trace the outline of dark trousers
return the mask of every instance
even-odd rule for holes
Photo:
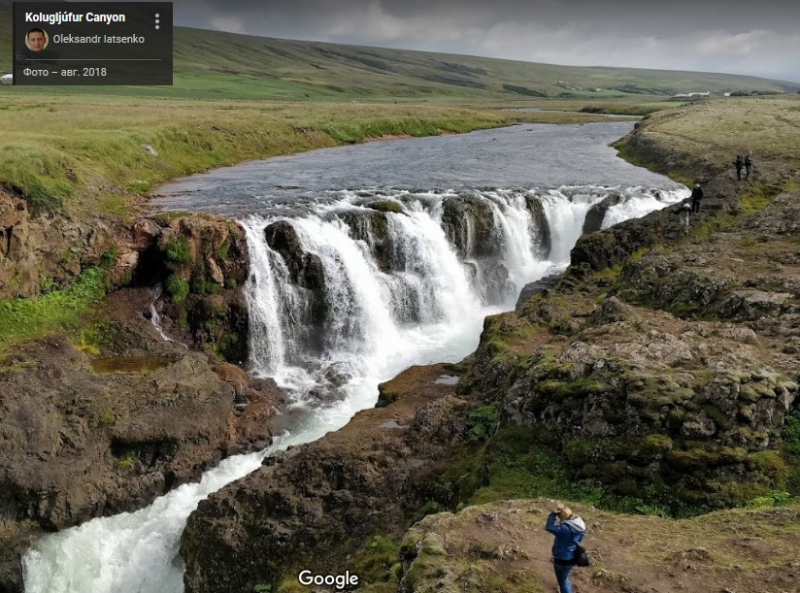
[[[749,179],[749,176],[751,172],[751,168],[750,166],[746,166],[746,172],[745,179]]]
[[[737,176],[737,180],[741,180],[741,173],[742,169],[738,167],[736,169]]]
[[[691,209],[692,213],[699,213],[700,209],[700,199],[693,199],[691,203]]]

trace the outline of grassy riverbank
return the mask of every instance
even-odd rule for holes
[[[733,170],[731,163],[737,154],[752,153],[757,166],[778,166],[782,163],[800,164],[800,95],[793,94],[776,97],[739,97],[705,101],[673,111],[654,114],[647,120],[646,133],[674,151],[683,153],[691,159],[700,159],[717,168]]]
[[[378,138],[387,135],[427,136],[508,125],[520,120],[559,123],[596,121],[602,118],[591,115],[505,112],[460,106],[274,103],[187,101],[111,97],[42,96],[37,98],[9,97],[0,107],[0,182],[24,195],[34,209],[49,211],[62,210],[73,216],[101,214],[123,219],[128,202],[171,178],[243,161]],[[140,145],[150,144],[159,154],[151,157]]]

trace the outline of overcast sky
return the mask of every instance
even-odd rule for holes
[[[376,0],[176,0],[176,24],[275,37],[458,53],[569,65],[602,65],[737,73],[800,81],[800,1],[796,0],[690,0]]]
[[[175,24],[274,37],[457,53],[570,65],[593,65],[705,71],[747,74],[800,82],[800,0],[367,0],[175,0]]]

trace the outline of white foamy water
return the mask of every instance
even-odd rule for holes
[[[163,340],[172,342],[172,339],[164,333],[161,323],[161,317],[156,307],[156,303],[163,293],[163,286],[159,282],[153,289],[152,293],[153,299],[150,305],[151,322],[156,329]]]
[[[618,205],[609,208],[604,225],[659,209],[688,195],[687,191],[670,192],[659,200],[646,188],[606,188],[586,186],[543,190],[500,190],[470,194],[492,213],[492,253],[479,252],[473,236],[480,221],[465,214],[457,232],[443,224],[443,201],[457,195],[400,192],[387,198],[403,203],[404,213],[381,214],[386,230],[373,228],[375,213],[364,207],[356,193],[344,192],[289,216],[257,215],[240,222],[246,231],[251,265],[245,292],[250,312],[250,368],[253,375],[274,377],[280,384],[293,390],[296,405],[315,410],[312,420],[279,438],[266,451],[232,457],[206,473],[199,483],[183,485],[139,511],[100,519],[40,539],[24,558],[26,593],[182,593],[183,565],[177,550],[188,515],[211,493],[257,469],[265,456],[289,446],[312,441],[346,424],[355,412],[375,405],[378,384],[411,365],[460,360],[476,348],[485,315],[510,309],[524,284],[567,266],[570,250],[580,234],[587,211],[614,191],[622,196]],[[312,290],[293,284],[291,266],[265,240],[265,228],[282,220],[291,225],[304,255],[303,266],[316,257],[325,285],[316,289],[326,304],[324,323],[310,326]],[[543,250],[540,244],[545,229],[538,228],[527,203],[530,198],[541,201],[552,242]],[[330,372],[345,378],[333,402],[319,400],[314,390],[331,388]],[[464,241],[455,246],[451,239],[460,232]]]

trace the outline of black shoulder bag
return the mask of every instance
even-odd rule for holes
[[[582,567],[587,567],[591,565],[590,559],[586,549],[582,546],[580,544],[576,544],[574,559],[575,565]]]

